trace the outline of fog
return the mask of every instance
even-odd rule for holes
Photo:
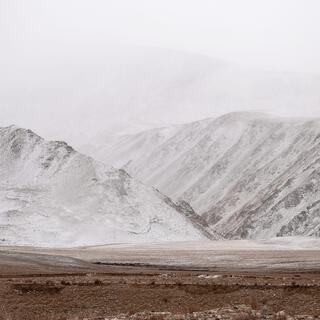
[[[73,144],[80,145],[99,132],[119,133],[135,131],[165,124],[191,121],[207,117],[214,117],[227,112],[242,110],[251,110],[269,112],[287,116],[320,116],[320,42],[318,42],[320,2],[316,0],[223,0],[161,0],[134,0],[86,0],[0,0],[0,126],[15,124],[32,129],[47,138],[66,140]]]

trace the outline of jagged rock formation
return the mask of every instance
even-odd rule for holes
[[[113,161],[118,164],[126,164],[124,167],[131,175],[152,186],[174,199],[182,199],[188,202],[206,221],[218,233],[227,238],[254,238],[295,235],[320,236],[320,120],[278,118],[258,113],[243,113],[228,114],[216,119],[209,119],[176,127],[163,139],[153,140],[153,146],[149,143],[146,148],[142,142],[157,135],[155,130],[114,140],[109,145],[111,149],[121,149],[121,154],[115,154],[113,159],[106,156],[107,161]],[[105,142],[103,151],[108,154],[109,147]],[[103,161],[103,154],[99,154],[99,158]],[[164,128],[158,130],[160,136]]]
[[[42,246],[68,246],[98,244],[121,242],[156,241],[206,239],[207,232],[194,227],[189,218],[176,209],[175,204],[166,202],[163,195],[154,189],[134,180],[123,170],[114,169],[76,151],[64,142],[48,142],[31,131],[12,126],[0,129],[0,237],[3,244],[35,245]]]

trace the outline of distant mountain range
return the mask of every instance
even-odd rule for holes
[[[146,131],[132,135],[109,136],[86,146],[85,151],[101,161],[115,165],[127,171],[130,175],[176,200],[183,200],[189,203],[216,232],[226,238],[236,239],[243,238],[266,238],[276,236],[320,236],[320,119],[297,119],[279,118],[259,113],[241,112],[228,114],[215,119],[208,119],[183,125],[165,127]]]
[[[76,151],[64,142],[52,142],[46,141],[30,130],[11,126],[0,129],[0,243],[14,245],[57,246],[74,246],[124,242],[197,240],[202,239],[215,239],[215,235],[202,218],[197,216],[185,202],[176,203],[153,188],[147,187],[129,176],[125,171],[112,168]]]

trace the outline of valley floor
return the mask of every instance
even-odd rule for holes
[[[284,239],[269,242],[236,241],[189,243],[168,243],[144,245],[116,245],[66,249],[51,249],[19,247],[0,247],[0,319],[116,319],[235,319],[239,320],[260,319],[274,319],[285,320],[289,314],[296,319],[309,319],[308,317],[320,317],[320,254],[319,241],[302,239],[294,243]]]

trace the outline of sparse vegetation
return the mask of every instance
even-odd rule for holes
[[[196,272],[181,273],[177,272],[154,273],[140,268],[134,269],[122,268],[116,273],[95,274],[90,273],[64,276],[54,275],[11,278],[0,279],[0,296],[1,306],[3,311],[0,316],[0,320],[35,320],[39,319],[52,320],[98,320],[102,319],[137,320],[211,320],[295,320],[297,315],[305,314],[309,316],[320,314],[320,275],[303,273],[299,278],[295,275],[259,274],[231,274],[218,277],[199,278]],[[299,320],[310,319],[300,315]],[[47,312],[50,305],[50,313]]]

